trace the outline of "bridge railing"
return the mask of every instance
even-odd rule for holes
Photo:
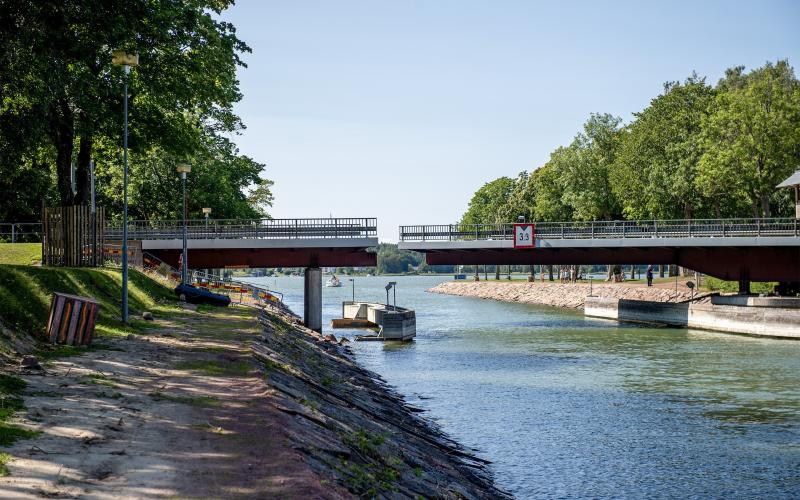
[[[793,218],[743,219],[693,219],[671,220],[617,221],[558,222],[532,222],[535,226],[535,237],[545,239],[591,239],[725,237],[800,236],[800,227],[797,219]],[[487,240],[513,240],[513,222],[499,224],[465,224],[400,226],[399,241],[464,241]]]
[[[377,218],[317,218],[315,219],[255,219],[251,220],[233,219],[215,219],[211,220],[197,219],[187,221],[187,238],[192,239],[328,239],[377,237]],[[166,221],[130,221],[128,225],[128,239],[182,239],[183,229],[183,220],[168,220]],[[122,223],[110,223],[106,229],[106,239],[122,239]]]

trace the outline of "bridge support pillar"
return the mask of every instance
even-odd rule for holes
[[[318,332],[322,332],[322,272],[320,268],[316,267],[305,268],[304,287],[304,322],[305,326]]]
[[[740,278],[739,283],[739,289],[738,294],[741,295],[749,295],[751,294],[750,287],[750,280],[745,278]]]

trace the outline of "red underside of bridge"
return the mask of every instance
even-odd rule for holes
[[[618,248],[554,248],[516,249],[436,250],[426,252],[426,262],[431,265],[577,265],[619,264],[624,265],[676,264],[723,280],[784,281],[800,282],[800,247],[694,247],[672,248]]]
[[[293,248],[277,249],[227,249],[223,250],[209,249],[190,249],[188,259],[190,269],[230,268],[298,267],[364,267],[377,265],[377,255],[360,248]],[[178,267],[181,250],[149,250],[147,251],[173,267]]]

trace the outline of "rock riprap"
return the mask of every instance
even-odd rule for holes
[[[585,300],[590,292],[590,285],[584,283],[568,284],[545,282],[446,282],[431,288],[428,292],[486,299],[578,309],[583,308]],[[591,289],[592,296],[623,299],[667,302],[676,300],[676,291],[672,288],[664,288],[619,284],[592,284]],[[677,300],[681,301],[691,299],[691,291],[678,289]]]
[[[297,325],[290,313],[267,308],[262,312],[263,340],[252,344],[253,353],[263,367],[276,407],[294,418],[285,429],[290,446],[304,455],[314,470],[327,480],[333,480],[360,498],[450,498],[454,499],[509,498],[507,494],[494,486],[485,460],[478,458],[442,433],[435,424],[419,415],[422,410],[409,405],[376,374],[360,367],[353,358],[348,346],[342,346],[333,335],[322,335]]]

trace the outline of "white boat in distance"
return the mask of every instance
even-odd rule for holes
[[[326,281],[326,287],[341,287],[342,285],[341,281],[335,276]]]

